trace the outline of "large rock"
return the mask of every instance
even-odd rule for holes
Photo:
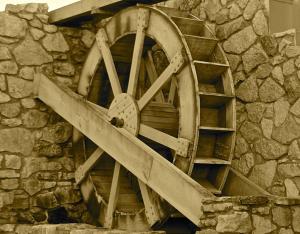
[[[294,114],[295,116],[300,117],[300,97],[293,105],[290,110],[290,112]]]
[[[68,76],[74,76],[75,74],[75,69],[73,65],[69,63],[63,62],[57,62],[53,64],[54,70],[55,73],[59,75]]]
[[[298,97],[299,99],[300,95],[300,80],[296,75],[292,75],[285,78],[284,85],[288,97],[290,102],[295,102]]]
[[[300,176],[300,163],[287,163],[285,164],[279,164],[278,166],[278,170],[279,174],[285,178],[290,178]]]
[[[1,36],[5,36],[13,38],[20,38],[24,37],[26,33],[27,25],[26,21],[16,17],[2,12],[1,14],[0,12],[0,34]]]
[[[260,122],[263,116],[265,110],[265,106],[264,104],[259,102],[255,102],[255,103],[246,104],[246,108],[248,115],[249,120],[253,122],[258,123]]]
[[[300,55],[300,46],[287,46],[285,50],[286,56],[290,58],[295,57],[299,55]]]
[[[277,225],[282,226],[286,226],[290,225],[292,217],[291,218],[291,213],[289,208],[281,207],[274,207],[272,210],[273,220]]]
[[[39,194],[36,198],[36,202],[38,207],[45,208],[49,209],[58,207],[58,205],[59,205],[55,196],[53,192],[49,192],[47,193]]]
[[[288,155],[290,159],[300,159],[300,150],[299,145],[297,140],[295,140],[290,144],[289,148]]]
[[[28,66],[24,67],[21,70],[20,68],[19,76],[24,79],[27,80],[34,80],[34,76],[35,72],[33,67],[26,67]]]
[[[95,34],[92,32],[88,30],[82,30],[82,35],[81,40],[87,48],[90,48],[93,44],[95,40]]]
[[[295,197],[299,196],[299,191],[295,183],[290,179],[286,179],[285,178],[284,183],[286,190],[286,196],[289,197]]]
[[[258,67],[253,74],[257,79],[265,79],[263,78],[269,77],[270,74],[273,68],[269,63],[264,63],[266,64],[263,64],[259,66]]]
[[[79,191],[74,189],[70,187],[58,187],[55,191],[54,193],[56,197],[58,202],[61,204],[77,203],[78,202],[81,200],[81,195]]]
[[[261,131],[259,127],[255,124],[251,122],[245,121],[242,125],[240,129],[240,132],[245,139],[246,139],[248,143],[252,143],[257,140],[261,138]]]
[[[0,47],[0,60],[8,60],[12,58],[11,54],[10,53],[8,48],[6,47]]]
[[[300,207],[295,207],[291,210],[293,210],[293,220],[292,225],[295,232],[300,232],[300,221],[299,223],[300,217]]]
[[[248,151],[249,147],[245,139],[239,134],[237,134],[235,148],[235,155],[236,157],[240,157],[240,156]]]
[[[65,142],[71,137],[72,133],[72,127],[71,125],[67,123],[62,122],[54,125],[49,126],[43,129],[42,134],[42,140],[52,143],[63,143]]]
[[[58,32],[57,33],[51,34],[47,34],[45,38],[43,38],[42,42],[47,51],[54,52],[66,52],[70,50],[69,46],[66,41],[62,33]]]
[[[240,84],[236,91],[236,96],[243,101],[248,102],[254,102],[257,100],[258,96],[258,88],[256,83],[256,79],[252,77],[250,77]]]
[[[12,118],[18,116],[21,111],[21,106],[19,102],[11,102],[13,103],[9,103],[1,104],[0,107],[0,111],[1,115],[2,115],[8,118]]]
[[[276,159],[282,156],[287,153],[287,146],[282,145],[275,141],[270,139],[261,138],[260,140],[256,141],[254,145],[256,152],[262,155],[266,160],[275,159]]]
[[[229,62],[230,67],[232,71],[235,71],[237,68],[241,60],[240,56],[238,55],[228,54],[226,55]]]
[[[272,102],[277,100],[285,94],[285,93],[284,89],[271,78],[269,78],[260,86],[259,91],[259,96],[262,102]]]
[[[13,50],[13,53],[15,57],[18,64],[23,65],[41,65],[47,63],[54,61],[53,60],[52,56],[47,53],[38,42],[36,42],[30,38],[28,37],[19,45]]]
[[[19,173],[14,170],[6,169],[8,170],[0,170],[0,179],[14,178],[18,178],[20,177],[20,173]]]
[[[253,30],[251,26],[249,26],[231,36],[228,40],[224,42],[223,47],[225,51],[229,53],[240,54],[245,51],[256,41],[257,37]]]
[[[5,93],[0,91],[0,103],[6,103],[10,101],[11,100],[10,96]]]
[[[261,43],[266,53],[270,56],[275,56],[275,55],[277,52],[277,48],[278,44],[275,38],[273,37],[275,36],[265,35],[260,38],[261,39]],[[275,58],[274,59],[275,61]]]
[[[5,157],[5,167],[9,169],[17,169],[17,170],[21,168],[21,158],[19,156],[15,155],[6,154]]]
[[[221,8],[221,6],[219,2],[219,0],[205,0],[203,6],[207,15],[210,20],[211,21],[215,21],[217,13]]]
[[[32,151],[34,144],[34,139],[32,133],[28,130],[21,128],[12,128],[10,129],[4,129],[0,130],[0,151],[6,151],[14,153],[20,153],[25,155],[29,155]]]
[[[28,128],[41,128],[45,126],[46,126],[49,117],[47,113],[36,110],[30,110],[28,111],[22,115],[23,124]]]
[[[274,225],[268,217],[264,217],[256,215],[252,215],[253,222],[253,226],[255,227],[254,231],[251,233],[256,234],[263,234],[270,233],[275,230],[276,230],[276,225]]]
[[[276,66],[272,71],[272,76],[279,84],[283,85],[284,83],[284,78],[282,70],[280,66]]]
[[[253,22],[253,26],[254,30],[257,34],[261,36],[264,35],[268,34],[268,24],[265,16],[262,10],[259,10],[255,15],[252,22]]]
[[[289,115],[288,116],[285,121],[282,125],[273,129],[272,138],[277,141],[283,144],[287,144],[300,137],[300,124],[297,123],[293,116]]]
[[[10,95],[15,98],[22,98],[27,97],[32,94],[33,88],[33,82],[24,80],[23,79],[11,76],[8,76],[8,90]]]
[[[12,75],[17,74],[18,70],[18,67],[16,63],[12,61],[4,61],[0,62],[0,75],[1,73],[6,74],[8,74]]]
[[[242,55],[242,59],[245,70],[247,73],[251,71],[252,69],[256,67],[260,64],[267,62],[268,58],[268,57],[261,46],[261,44],[256,44],[248,50]]]
[[[292,75],[296,70],[295,66],[294,61],[295,60],[291,59],[287,61],[283,64],[283,75],[286,76]]]
[[[1,189],[10,190],[16,190],[19,186],[19,184],[18,179],[2,179],[0,182],[0,187]]]
[[[41,182],[37,179],[28,179],[23,182],[23,187],[26,192],[31,196],[37,193],[42,190],[43,186]]]
[[[261,127],[263,134],[267,139],[271,139],[271,137],[273,129],[273,121],[269,119],[263,118],[261,121]]]
[[[284,99],[285,98],[281,98],[275,102],[274,105],[274,124],[277,128],[278,127],[282,124],[283,124],[286,119],[286,118],[288,115],[289,110],[290,106],[289,102]]]
[[[218,222],[216,227],[216,231],[219,233],[226,233],[230,232],[237,233],[248,233],[252,230],[252,226],[250,216],[245,212],[236,212],[232,214],[220,215],[218,217]]]
[[[258,0],[249,0],[249,1],[244,11],[243,15],[246,20],[248,20],[252,19],[252,18],[256,12],[260,5],[260,1]]]
[[[258,185],[265,189],[271,186],[275,175],[277,166],[277,162],[275,160],[271,160],[266,162],[265,163],[254,166],[251,173],[249,177],[249,179]]]
[[[242,155],[239,160],[234,160],[233,163],[233,167],[241,172],[242,174],[247,175],[252,168],[255,164],[254,163],[254,155],[252,153],[249,153]]]
[[[220,40],[225,39],[226,39],[234,33],[243,28],[247,26],[245,19],[244,21],[243,17],[240,17],[227,23],[216,27],[216,34],[217,36]]]

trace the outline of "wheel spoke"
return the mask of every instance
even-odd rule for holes
[[[186,157],[188,152],[189,142],[188,140],[181,138],[176,138],[170,135],[156,129],[143,124],[140,124],[139,134],[145,137],[162,145],[166,146],[171,149],[175,150],[176,154],[177,154],[181,156]]]
[[[84,163],[85,164],[80,165],[75,172],[75,176],[76,184],[80,184],[87,175],[88,173],[93,167],[101,157],[102,156],[104,152],[101,148],[97,148],[93,153]]]
[[[148,51],[147,52],[147,56],[145,60],[145,64],[147,72],[151,85],[153,84],[158,77],[157,73],[153,60],[152,54],[150,50]],[[164,102],[164,96],[162,91],[160,89],[156,95],[155,97],[156,101],[160,102]]]
[[[98,32],[96,36],[97,43],[101,51],[105,65],[107,71],[114,96],[118,96],[117,95],[122,93],[121,85],[120,84],[116,69],[111,52],[108,44],[108,40],[107,35],[104,29],[102,27]]]
[[[168,98],[168,103],[172,104],[174,103],[175,93],[176,95],[177,83],[176,76],[173,76],[172,79],[169,91]]]
[[[148,25],[149,15],[149,11],[144,9],[140,9],[138,13],[137,31],[135,41],[133,53],[131,66],[129,80],[128,86],[127,93],[135,97],[138,81],[140,66],[143,49],[144,42],[145,36],[145,27],[146,29]]]
[[[105,224],[103,225],[107,228],[112,228],[113,222],[113,215],[116,208],[119,193],[120,177],[121,165],[116,160],[115,164],[112,181],[110,192],[108,205],[105,220]]]
[[[174,73],[178,72],[181,68],[184,63],[184,59],[180,50],[180,52],[175,55],[170,62],[168,66],[159,77],[147,91],[143,96],[138,102],[138,106],[140,111],[145,107],[163,86],[167,83]]]

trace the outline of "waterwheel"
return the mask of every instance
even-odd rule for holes
[[[104,113],[108,121],[117,128],[124,130],[164,158],[189,175],[212,194],[220,195],[228,174],[235,134],[235,104],[233,84],[229,65],[218,42],[204,22],[188,13],[168,8],[139,5],[124,9],[116,14],[99,29],[96,40],[89,53],[82,71],[77,92],[89,101],[90,105],[98,111]],[[76,156],[76,180],[79,185],[91,215],[103,226],[125,229],[146,230],[162,223],[172,211],[166,201],[159,196],[114,159],[81,133],[74,131],[74,144]],[[122,142],[115,141],[110,143],[112,148],[118,147],[130,153],[130,149]],[[177,178],[167,178],[171,184]],[[189,197],[182,197],[182,200],[189,200]],[[155,177],[164,176],[163,172]]]

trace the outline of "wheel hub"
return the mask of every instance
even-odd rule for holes
[[[134,135],[137,135],[139,130],[139,111],[136,102],[131,96],[131,95],[124,93],[121,94],[115,97],[110,106],[108,113],[108,115],[110,119],[111,124],[117,127],[126,129],[126,130]]]

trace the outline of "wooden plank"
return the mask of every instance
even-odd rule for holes
[[[113,218],[114,212],[116,208],[119,193],[119,189],[120,175],[121,166],[116,160],[115,164],[113,176],[112,181],[109,198],[108,206],[107,208],[105,220],[104,227],[111,229],[113,225]]]
[[[96,40],[99,47],[101,51],[105,65],[109,78],[113,93],[115,97],[120,94],[122,93],[122,91],[118,76],[114,62],[108,43],[108,40],[107,35],[105,29],[101,28],[98,32],[96,36]]]
[[[222,79],[222,74],[228,69],[228,65],[224,64],[209,62],[201,61],[195,60],[197,61],[193,61],[196,69],[198,80],[199,82],[204,83],[216,83],[217,81]]]
[[[130,71],[129,80],[127,91],[127,93],[131,95],[133,97],[135,97],[137,87],[140,68],[141,63],[141,59],[143,51],[144,40],[145,36],[145,30],[148,26],[149,14],[150,14],[149,10],[143,9],[139,9],[138,12],[138,20],[137,25],[138,23],[137,29],[136,36],[133,53]]]
[[[157,81],[158,76],[154,63],[152,55],[152,53],[149,49],[147,52],[146,60],[145,58],[145,64],[149,80],[152,86],[156,79]],[[162,90],[160,90],[155,96],[155,100],[159,102],[164,102],[164,96]]]
[[[216,46],[218,41],[217,40],[213,38],[201,37],[189,35],[184,35],[185,38],[187,42],[189,48],[192,54],[192,58],[195,60],[209,61],[210,59],[210,57],[214,50]]]
[[[176,94],[177,86],[177,80],[176,76],[173,76],[172,79],[168,95],[168,102],[169,104],[173,104],[174,103],[174,99]]]
[[[233,132],[236,130],[232,128],[224,128],[218,127],[214,127],[200,126],[200,131],[208,131],[212,133],[220,133]]]
[[[209,164],[224,165],[230,165],[230,162],[225,160],[220,159],[211,157],[212,158],[195,158],[194,163],[199,164]]]
[[[200,98],[200,106],[203,107],[212,108],[216,108],[221,107],[232,101],[234,97],[222,94],[217,93],[213,93],[199,92]]]
[[[181,51],[179,51],[172,59],[169,65],[168,66],[159,77],[147,91],[140,100],[138,100],[137,104],[140,111],[149,103],[156,94],[163,86],[165,84],[169,81],[173,74],[179,71],[183,65],[184,63],[184,59],[181,53]]]
[[[181,32],[181,33],[189,35],[199,36],[203,36],[204,21],[202,20],[189,18],[174,16],[173,15],[172,19],[179,28]]]
[[[80,184],[82,181],[87,175],[87,174],[97,162],[100,158],[104,152],[102,149],[98,148],[97,148],[93,154],[81,165],[77,168],[75,172],[75,176],[76,184]]]
[[[123,166],[156,192],[194,223],[200,226],[199,221],[202,216],[202,201],[204,197],[214,196],[190,177],[160,155],[124,129],[115,127],[105,120],[105,116],[102,112],[98,112],[89,106],[84,99],[63,85],[49,79],[41,74],[36,74],[34,79],[39,79],[34,83],[39,86],[36,89],[38,98],[69,122]],[[112,142],[118,143],[112,145]],[[186,200],[187,196],[190,199]]]

